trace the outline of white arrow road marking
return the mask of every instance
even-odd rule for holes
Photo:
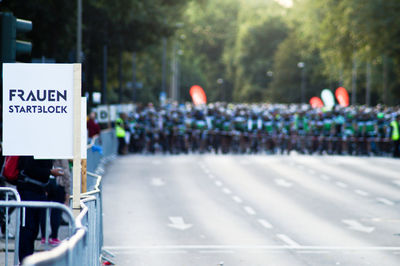
[[[287,236],[283,234],[277,234],[276,236],[288,245],[292,247],[300,247],[300,245],[296,242]]]
[[[165,184],[165,182],[160,178],[152,178],[151,181],[151,185],[156,186],[164,186]]]
[[[366,197],[370,194],[369,193],[361,190],[356,189],[358,190],[354,190],[355,193],[362,196]]]
[[[293,184],[283,179],[275,179],[275,183],[279,186],[286,187],[288,188],[292,186]]]
[[[395,203],[387,199],[383,198],[376,198],[377,200],[378,201],[382,203],[387,205],[391,206],[395,205],[393,204]]]
[[[169,217],[169,219],[171,222],[171,224],[168,224],[168,226],[176,229],[181,230],[183,231],[188,229],[192,227],[192,224],[186,224],[183,219],[182,217]]]
[[[272,229],[273,227],[269,222],[264,219],[258,219],[258,222],[263,226],[268,229]]]
[[[369,227],[362,224],[355,220],[342,220],[342,222],[349,226],[349,230],[350,229],[357,231],[368,233],[372,233],[375,229],[374,227]]]

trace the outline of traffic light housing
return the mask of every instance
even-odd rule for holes
[[[13,14],[8,12],[1,12],[0,15],[1,42],[0,53],[0,59],[2,63],[12,63],[16,61],[17,56],[25,55],[29,55],[32,50],[32,44],[29,42],[17,40],[17,36],[21,33],[26,33],[32,31],[32,23],[31,21],[19,19],[13,16]]]

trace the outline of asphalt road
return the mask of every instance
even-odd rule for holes
[[[370,265],[400,265],[400,160],[388,158],[374,158],[327,156],[208,155],[150,156],[130,156],[120,157],[109,166],[103,182],[105,248],[115,254],[116,265],[155,266],[248,266],[347,265],[351,266]]]

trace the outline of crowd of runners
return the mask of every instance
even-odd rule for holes
[[[172,154],[189,153],[216,153],[255,154],[259,153],[270,154],[284,154],[293,151],[304,154],[340,154],[355,155],[398,156],[398,147],[400,108],[379,106],[373,107],[358,106],[354,107],[344,107],[336,106],[333,110],[313,109],[308,105],[295,105],[271,104],[255,105],[237,104],[239,105],[218,103],[200,107],[195,107],[189,104],[176,107],[157,108],[151,105],[137,110],[129,114],[121,114],[121,118],[117,122],[117,126],[124,130],[125,151],[120,149],[120,153],[168,153]]]

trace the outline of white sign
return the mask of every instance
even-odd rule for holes
[[[121,109],[120,105],[110,105],[109,107],[109,111],[110,121],[114,122],[119,117],[118,115],[120,111],[121,113]]]
[[[73,64],[11,64],[3,64],[3,155],[32,155],[36,158],[61,159],[68,159],[73,158],[73,91],[74,86],[73,81]],[[82,158],[86,158],[85,154],[86,148],[82,149]],[[86,123],[84,123],[83,132],[86,132]],[[86,145],[86,141],[82,138],[82,142]]]
[[[97,118],[99,123],[115,122],[121,112],[125,113],[129,115],[131,113],[135,111],[135,105],[131,104],[123,104],[121,105],[98,105],[96,109],[95,110],[97,114]]]
[[[98,104],[102,103],[101,102],[101,98],[102,96],[100,92],[93,92],[92,96],[93,98],[93,103]]]
[[[108,123],[110,119],[109,114],[109,106],[105,105],[98,105],[96,109],[97,115],[97,119],[99,123]]]

